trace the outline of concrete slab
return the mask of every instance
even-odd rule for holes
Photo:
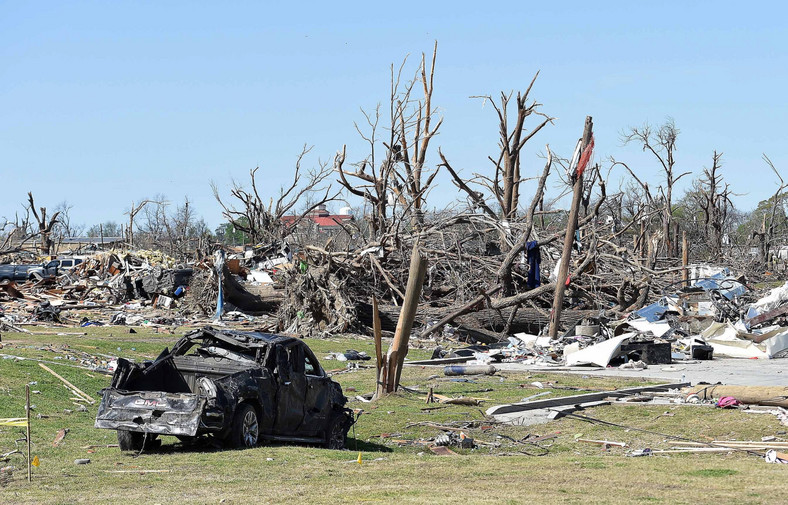
[[[508,371],[531,372],[547,372],[577,374],[592,376],[645,378],[667,382],[690,382],[694,385],[699,382],[718,383],[734,385],[788,386],[788,359],[748,359],[716,358],[708,361],[682,362],[678,361],[670,365],[650,365],[646,370],[624,370],[616,368],[584,367],[549,367],[542,365],[526,365],[515,363],[495,363],[495,367],[502,372]]]

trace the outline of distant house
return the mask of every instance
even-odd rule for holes
[[[320,205],[304,217],[300,224],[302,226],[307,223],[314,224],[320,232],[331,232],[341,230],[343,226],[350,222],[354,221],[354,217],[351,213],[351,209],[347,207],[340,209],[339,214],[330,214],[325,205]],[[282,223],[288,226],[293,226],[300,217],[296,215],[288,215],[281,218]]]

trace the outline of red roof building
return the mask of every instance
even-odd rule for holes
[[[310,221],[316,225],[322,231],[329,231],[337,229],[341,229],[341,225],[354,220],[354,216],[349,213],[331,214],[326,210],[325,205],[320,205],[304,217],[305,221]],[[295,223],[299,216],[293,215],[289,215],[281,217],[281,221],[286,225],[291,226]]]

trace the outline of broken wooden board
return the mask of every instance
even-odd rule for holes
[[[447,447],[443,446],[429,446],[429,449],[435,454],[441,456],[457,456],[458,454]]]

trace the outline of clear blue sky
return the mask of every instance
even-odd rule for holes
[[[0,216],[12,216],[31,189],[40,203],[53,206],[65,199],[74,206],[71,220],[89,225],[108,220],[122,221],[131,201],[161,193],[177,203],[187,195],[212,229],[222,221],[208,183],[214,179],[225,190],[232,179],[245,180],[249,169],[259,165],[271,195],[288,177],[303,143],[315,146],[308,164],[329,159],[345,143],[351,162],[366,155],[352,123],[362,119],[359,107],[371,108],[387,99],[390,64],[411,53],[412,63],[437,40],[439,47],[434,99],[445,121],[436,141],[456,167],[468,172],[489,172],[488,155],[496,153],[496,122],[492,110],[468,96],[525,88],[536,70],[542,71],[532,94],[557,121],[537,135],[524,158],[526,174],[539,170],[543,162],[536,156],[546,145],[568,157],[588,115],[594,116],[598,161],[610,155],[631,163],[647,179],[658,182],[658,166],[635,148],[621,146],[618,133],[625,127],[673,117],[680,130],[677,170],[698,172],[709,163],[714,149],[724,152],[724,175],[738,194],[737,205],[748,210],[775,190],[775,178],[760,157],[765,152],[787,176],[786,136],[788,57],[788,9],[783,2],[552,2],[406,2],[209,2],[0,2]],[[456,196],[456,189],[443,181],[431,198],[439,206]]]

